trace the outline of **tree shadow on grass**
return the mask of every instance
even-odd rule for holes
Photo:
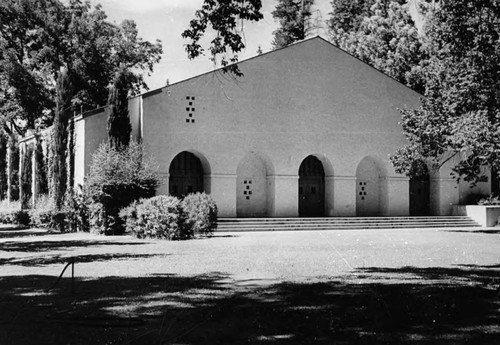
[[[0,277],[0,339],[7,339],[6,344],[207,344],[419,344],[498,344],[500,340],[498,283],[500,272],[490,267],[446,268],[373,268],[354,271],[352,275],[324,282],[312,283],[283,283],[269,286],[228,284],[229,276],[219,273],[190,277],[163,275],[140,277],[108,277],[96,279],[80,279],[75,282],[75,293],[71,293],[71,279],[64,278],[49,294],[44,290],[53,284],[54,276]]]
[[[60,241],[35,241],[31,242],[13,241],[4,242],[0,243],[0,250],[3,251],[26,252],[39,252],[55,250],[73,250],[74,248],[83,247],[111,246],[130,245],[143,245],[150,242],[138,241],[126,241],[122,242],[102,240],[62,240]]]
[[[32,237],[45,236],[49,234],[49,230],[33,229],[28,229],[26,230],[0,230],[0,238],[13,238]],[[52,232],[51,235],[53,235]]]
[[[87,263],[122,260],[135,260],[146,259],[154,257],[165,257],[170,254],[139,254],[117,253],[112,253],[110,254],[90,254],[73,256],[53,255],[34,257],[10,258],[0,258],[0,266],[5,265],[12,265],[30,267],[38,267],[56,264],[63,264],[69,262],[70,260],[74,260],[75,264],[82,263]]]

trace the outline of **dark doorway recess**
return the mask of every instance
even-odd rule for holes
[[[301,164],[299,170],[299,217],[320,217],[325,215],[325,174],[323,166],[320,160],[313,156],[308,156]]]
[[[200,192],[204,191],[203,179],[204,173],[201,161],[192,153],[184,151],[178,154],[173,160],[170,166],[169,173],[169,194],[178,197],[182,197],[190,193]]]

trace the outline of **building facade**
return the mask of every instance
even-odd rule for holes
[[[234,77],[217,70],[146,93],[128,101],[134,139],[140,139],[158,164],[162,182],[159,193],[179,196],[198,191],[210,193],[217,202],[220,216],[227,217],[367,216],[436,215],[450,215],[452,205],[460,204],[472,193],[489,193],[489,183],[479,184],[475,189],[451,179],[450,169],[446,167],[412,180],[395,172],[388,157],[406,143],[399,122],[401,116],[398,109],[419,107],[421,95],[319,37],[315,37],[238,63],[244,77]],[[76,117],[75,184],[83,183],[94,151],[107,138],[106,125],[108,111],[104,108]]]

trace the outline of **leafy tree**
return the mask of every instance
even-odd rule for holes
[[[333,2],[334,6],[343,6],[343,12],[336,13],[332,12],[329,22],[332,39],[340,47],[385,73],[418,91],[423,91],[423,82],[420,76],[420,63],[426,59],[418,32],[409,13],[408,6],[391,1],[375,0],[370,7],[366,8],[370,1],[360,1],[349,4],[342,2]],[[353,11],[354,20],[347,19],[347,10]]]
[[[275,9],[272,13],[273,18],[279,22],[280,26],[278,29],[273,32],[274,37],[272,43],[272,48],[277,49],[285,47],[297,41],[305,39],[311,27],[310,20],[312,14],[311,7],[315,0],[279,0]]]
[[[195,18],[190,21],[189,28],[182,33],[182,37],[192,41],[186,45],[186,50],[190,59],[196,58],[203,54],[205,50],[201,45],[200,41],[204,36],[208,30],[212,29],[214,33],[214,37],[211,41],[208,50],[210,54],[210,60],[216,64],[220,56],[220,64],[224,67],[224,71],[232,73],[238,76],[243,75],[237,66],[238,58],[238,53],[245,48],[245,44],[240,27],[244,21],[258,21],[264,17],[261,11],[262,5],[261,0],[204,0],[202,7],[194,13]]]
[[[150,43],[139,38],[135,22],[128,20],[117,26],[106,21],[106,14],[99,5],[91,9],[89,1],[69,0],[67,7],[58,0],[8,0],[0,2],[0,83],[2,87],[0,93],[0,107],[4,123],[9,122],[21,135],[28,128],[43,127],[51,124],[54,114],[53,110],[56,96],[55,87],[60,68],[65,66],[73,71],[73,83],[77,91],[74,96],[73,104],[84,109],[105,105],[107,98],[107,88],[122,63],[135,72],[131,90],[136,94],[142,88],[147,88],[144,82],[142,71],[152,72],[153,65],[159,61],[162,50],[160,42]]]
[[[364,19],[371,16],[371,8],[378,0],[331,0],[332,12],[329,13],[329,17],[327,21],[327,25],[329,29],[330,37],[333,43],[340,46],[340,42],[345,34],[359,31],[360,26]],[[405,0],[381,0],[379,6],[382,11],[382,15],[385,16],[387,8],[392,1],[402,5],[408,2]]]
[[[109,115],[107,125],[109,142],[112,147],[118,150],[129,145],[130,139],[130,135],[132,130],[130,122],[128,107],[128,95],[131,75],[125,67],[122,67],[117,73],[113,84],[110,88],[108,103]]]
[[[424,48],[430,57],[422,68],[422,72],[426,77],[426,88],[422,106],[417,109],[403,109],[402,114],[402,128],[410,143],[397,151],[391,158],[396,170],[401,173],[411,174],[410,167],[415,160],[424,159],[432,163],[435,169],[452,160],[456,160],[453,170],[456,178],[472,182],[485,181],[484,167],[489,166],[499,171],[500,165],[500,78],[500,4],[492,0],[473,1],[454,0],[439,3],[435,9],[429,12],[424,29]]]

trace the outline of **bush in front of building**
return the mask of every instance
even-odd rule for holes
[[[125,230],[123,221],[119,216],[120,210],[133,202],[142,198],[149,198],[155,195],[156,188],[159,184],[159,179],[153,168],[150,160],[145,159],[142,145],[132,141],[129,146],[119,149],[114,148],[104,142],[94,154],[90,169],[90,173],[86,181],[84,193],[88,201],[90,222],[90,227],[93,232],[108,235],[121,235]]]
[[[149,238],[173,240],[181,240],[188,239],[193,237],[193,231],[186,223],[186,215],[182,207],[182,203],[177,197],[161,195],[152,198],[144,199],[133,203],[121,211],[120,214],[126,225],[126,230],[138,238]]]
[[[188,194],[182,201],[182,207],[186,215],[186,223],[189,228],[191,228],[195,235],[200,235],[211,236],[217,227],[217,216],[218,212],[216,203],[211,196],[205,193]]]
[[[0,223],[5,224],[14,224],[19,225],[28,226],[30,222],[30,216],[28,212],[24,210],[21,210],[21,202],[17,201],[8,202],[7,200],[2,200],[0,203]]]
[[[88,231],[88,209],[81,193],[77,193],[71,189],[67,191],[61,210],[56,210],[55,204],[53,198],[45,194],[39,195],[35,203],[35,207],[29,211],[31,221],[30,224],[33,227],[65,232]]]

